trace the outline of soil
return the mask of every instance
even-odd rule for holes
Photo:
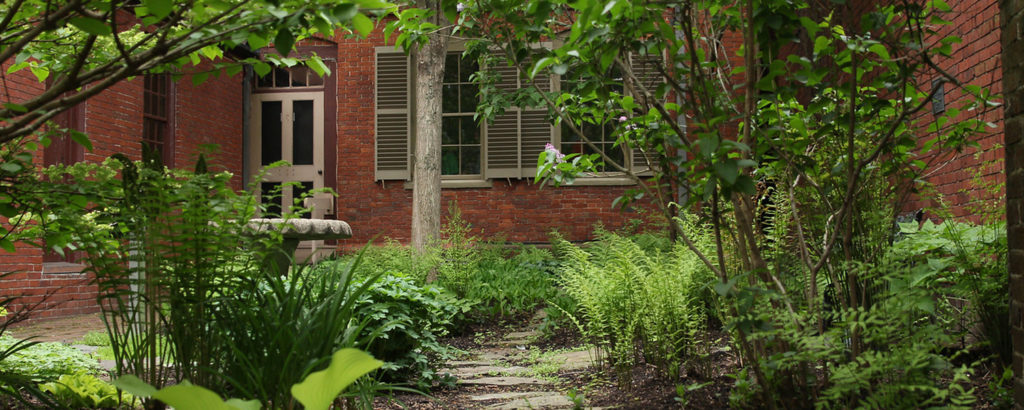
[[[53,319],[42,319],[16,323],[5,331],[12,336],[21,339],[30,339],[41,342],[59,342],[71,344],[81,341],[84,335],[91,331],[105,332],[106,328],[99,313]]]

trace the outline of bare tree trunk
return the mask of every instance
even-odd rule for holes
[[[415,154],[413,164],[413,204],[411,242],[414,248],[421,254],[440,237],[441,192],[441,92],[445,58],[449,37],[447,28],[429,34],[429,41],[416,52],[416,64],[417,72],[415,93],[416,109]],[[440,1],[420,1],[418,6],[434,10],[440,26],[444,27],[446,23],[440,8]],[[436,272],[431,272],[426,281],[431,282],[436,279]]]

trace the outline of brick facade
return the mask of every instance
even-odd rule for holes
[[[210,161],[211,169],[232,171],[238,176],[236,186],[241,189],[242,82],[240,76],[211,79],[199,86],[193,86],[188,75],[173,85],[174,123],[174,165],[190,169],[202,144],[218,144],[220,150]],[[97,290],[89,275],[81,273],[81,265],[58,262],[45,262],[41,249],[25,244],[18,244],[15,254],[0,253],[0,271],[9,274],[0,279],[0,295],[19,296],[19,306],[32,306],[31,318],[59,317],[99,311],[96,301]],[[83,118],[79,124],[90,138],[94,149],[83,153],[82,159],[98,163],[116,152],[137,159],[141,157],[143,77],[138,77],[113,86],[82,104],[79,109]],[[45,91],[45,84],[39,82],[27,71],[4,75],[4,82],[0,84],[0,101],[20,101]],[[44,165],[43,151],[36,153],[38,164]],[[203,66],[194,69],[209,69]]]

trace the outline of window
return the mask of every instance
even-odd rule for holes
[[[569,124],[563,122],[560,129],[561,143],[560,151],[565,154],[577,153],[587,155],[601,152],[608,156],[611,160],[620,165],[627,166],[625,153],[622,146],[615,146],[617,137],[614,133],[618,120],[610,118],[590,118],[591,122],[584,122],[578,126],[581,132],[598,150],[596,150],[581,139]],[[560,85],[563,92],[585,87],[586,80],[570,72],[563,76]],[[622,93],[622,74],[617,70],[611,69],[606,78],[611,78],[619,84],[615,91]],[[597,171],[616,171],[615,167],[609,164],[605,164]],[[605,162],[602,157],[601,162]]]
[[[172,145],[173,136],[170,127],[173,108],[171,101],[171,84],[169,74],[151,74],[145,76],[144,83],[143,132],[142,136],[143,146],[158,154],[166,166],[173,166]]]
[[[446,55],[442,91],[442,150],[441,163],[443,176],[456,175],[481,175],[481,151],[482,129],[474,118],[478,100],[478,87],[470,81],[470,76],[479,70],[476,60],[462,58],[460,52],[450,52]]]
[[[477,88],[468,78],[478,70],[477,61],[461,59],[461,52],[453,50],[446,56],[442,95],[442,173],[445,179],[531,178],[535,175],[537,159],[547,143],[559,144],[563,152],[594,153],[591,149],[568,130],[554,128],[546,107],[509,108],[490,123],[481,126],[473,119],[478,101]],[[415,66],[404,52],[389,46],[376,48],[375,64],[375,180],[409,180],[412,137],[415,133],[413,87],[415,83]],[[616,118],[600,125],[586,124],[583,130],[597,146],[626,167],[637,154],[614,146],[615,138],[613,132],[618,123]],[[501,64],[493,68],[502,76],[498,87],[507,90],[530,86],[515,67]],[[550,91],[557,78],[551,78],[537,85],[544,91]],[[633,70],[644,76],[651,70],[641,71]],[[643,58],[636,62],[647,63]]]
[[[272,71],[257,79],[257,88],[298,88],[311,87],[322,88],[324,85],[324,78],[318,75],[306,66],[280,67],[275,66]]]

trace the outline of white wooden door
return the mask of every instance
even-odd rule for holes
[[[258,171],[263,174],[259,186],[259,199],[268,205],[267,217],[278,217],[282,210],[288,210],[304,192],[324,186],[324,109],[322,92],[288,92],[280,93],[257,94],[253,96],[251,130],[250,164],[257,164]],[[287,161],[290,165],[264,169],[268,165],[281,160]],[[298,185],[281,187],[284,182],[294,182]],[[275,193],[280,186],[280,194],[275,197]]]

